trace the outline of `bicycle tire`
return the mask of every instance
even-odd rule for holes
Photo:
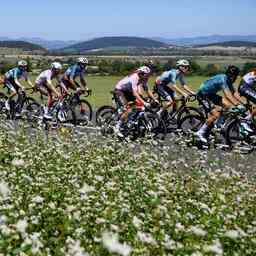
[[[88,124],[92,119],[92,108],[90,104],[87,100],[81,99],[79,99],[79,100],[76,104],[72,106],[73,112],[75,113],[76,117],[76,124],[79,125],[88,125]],[[83,111],[82,109],[83,107]],[[78,109],[79,108],[81,109]]]
[[[197,115],[188,115],[184,117],[183,117],[178,124],[178,129],[182,130],[182,132],[186,134],[191,132],[195,132],[199,130],[200,127],[204,124],[205,120],[206,119],[201,117],[203,116]]]
[[[100,126],[104,123],[104,118],[103,118],[106,114],[107,113],[111,112],[112,113],[116,112],[116,109],[114,107],[107,105],[103,105],[105,106],[101,106],[96,112],[95,116],[95,120],[97,125]]]

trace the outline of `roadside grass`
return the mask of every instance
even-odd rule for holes
[[[112,139],[83,136],[79,141],[75,138],[59,139],[49,137],[47,141],[39,132],[32,142],[21,130],[15,135],[0,130],[0,252],[5,255],[125,255],[254,255],[256,248],[256,204],[256,184],[247,174],[247,170],[255,170],[254,154],[247,157],[234,154],[219,155],[216,151],[206,152],[187,148],[171,142],[169,146],[150,141],[123,144]]]

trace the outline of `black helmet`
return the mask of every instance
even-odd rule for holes
[[[227,68],[226,72],[225,72],[228,77],[237,77],[239,75],[240,71],[240,70],[237,66],[231,65],[230,64]]]

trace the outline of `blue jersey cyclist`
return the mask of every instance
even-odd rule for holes
[[[23,60],[20,60],[18,63],[18,67],[12,69],[5,73],[4,78],[4,86],[5,86],[10,90],[10,94],[6,102],[5,101],[5,106],[7,110],[10,110],[10,102],[17,94],[19,90],[19,89],[24,90],[24,88],[22,84],[20,82],[21,79],[24,79],[32,88],[33,86],[31,82],[28,78],[27,73],[27,62]]]
[[[203,82],[199,89],[197,94],[199,98],[207,100],[211,102],[214,106],[207,119],[206,122],[199,130],[196,134],[201,141],[205,143],[208,141],[206,137],[212,128],[216,120],[220,118],[221,113],[223,109],[232,106],[236,106],[241,109],[245,110],[244,109],[243,103],[239,97],[235,95],[235,89],[233,84],[236,80],[238,76],[240,71],[238,67],[231,65],[226,70],[225,74],[221,74],[214,76],[207,80]],[[220,92],[223,92],[223,97],[217,94]]]
[[[61,87],[63,91],[64,95],[68,93],[68,89],[70,88],[74,90],[80,91],[81,89],[83,90],[87,89],[88,90],[86,81],[84,78],[86,68],[88,64],[88,62],[87,58],[83,57],[79,57],[76,64],[68,68],[64,74],[61,79]],[[80,83],[82,84],[79,84],[76,80],[77,77],[81,78],[80,79]]]
[[[169,102],[157,113],[161,114],[162,111],[175,104],[175,92],[176,92],[186,97],[189,95],[193,95],[195,94],[187,85],[185,78],[185,74],[187,74],[188,73],[190,64],[187,60],[178,60],[176,64],[177,68],[176,69],[172,69],[168,71],[163,72],[161,76],[158,77],[155,82],[155,89],[158,94],[163,98]],[[179,81],[181,85],[181,87],[177,86],[177,81]]]

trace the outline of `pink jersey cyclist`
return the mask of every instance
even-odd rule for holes
[[[125,106],[128,102],[135,102],[136,100],[144,105],[145,104],[144,100],[140,97],[139,92],[139,86],[141,85],[146,92],[148,92],[148,86],[147,84],[150,73],[151,72],[149,68],[144,66],[140,68],[135,72],[130,75],[127,76],[118,82],[115,87],[115,93],[120,102],[118,102],[121,106]]]

